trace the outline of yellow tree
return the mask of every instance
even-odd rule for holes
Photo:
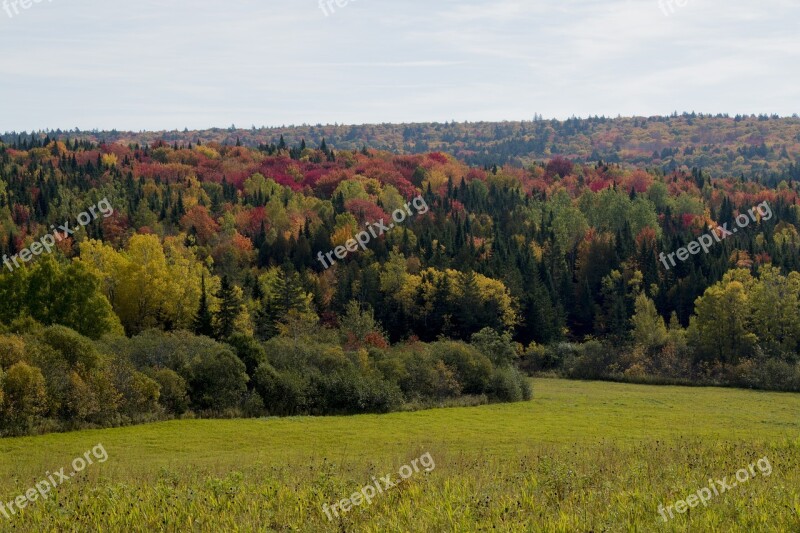
[[[742,358],[751,356],[755,345],[758,339],[751,329],[750,303],[745,284],[737,278],[744,274],[750,275],[747,271],[734,272],[727,273],[722,281],[710,287],[695,301],[695,316],[691,318],[688,334],[689,341],[697,350],[697,358],[701,361],[735,364]]]

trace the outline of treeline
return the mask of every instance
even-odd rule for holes
[[[509,341],[531,370],[556,369],[578,376],[564,361],[584,356],[561,349],[593,339],[614,347],[586,376],[663,378],[741,384],[733,369],[751,360],[794,366],[789,347],[779,353],[756,326],[747,326],[757,339],[747,353],[728,343],[709,350],[699,327],[706,295],[732,271],[745,270],[756,279],[772,269],[781,275],[800,269],[798,183],[790,176],[771,187],[747,177],[712,178],[699,168],[685,171],[631,170],[606,162],[579,165],[561,156],[526,168],[475,168],[439,152],[405,157],[368,149],[338,150],[330,144],[280,143],[259,149],[212,143],[125,145],[43,139],[31,145],[0,146],[0,253],[11,256],[104,197],[116,212],[59,241],[52,256],[36,258],[28,267],[0,274],[0,322],[9,327],[20,320],[67,327],[97,343],[109,336],[135,338],[150,331],[187,332],[222,344],[241,337],[264,346],[294,337],[306,349],[314,343],[340,347],[346,355],[366,350],[370,366],[384,359],[375,349],[399,356],[408,345],[439,349],[447,342],[469,342],[487,327]],[[658,259],[755,206],[769,205],[772,216],[755,218],[747,228],[667,271]],[[327,270],[318,255],[343,245],[367,225],[386,220],[417,195],[431,208],[411,218]],[[304,382],[278,354],[271,367],[292,382],[274,386],[280,391],[306,387],[315,392],[296,394],[298,412],[339,412],[320,401],[330,374]],[[684,343],[646,344],[636,335],[637,303],[644,298]],[[407,405],[419,391],[385,369],[383,381],[363,377],[362,386],[372,391],[366,405],[398,406],[396,393],[377,385],[394,379]],[[367,331],[344,327],[344,319],[367,312],[377,324]],[[247,383],[271,413],[269,387],[256,388],[257,365],[251,365]],[[753,378],[747,386],[793,389],[791,382]],[[442,355],[423,358],[439,373],[456,368]],[[456,377],[462,391],[500,398],[493,388],[470,388]],[[543,349],[554,362],[541,365],[529,360]],[[316,337],[317,332],[342,331],[336,343]],[[676,371],[661,371],[660,363],[675,357]],[[292,353],[299,360],[319,361],[320,355]],[[203,404],[193,403],[192,411],[205,411]]]
[[[537,115],[528,121],[341,125],[307,125],[267,128],[217,128],[205,130],[157,132],[69,131],[56,130],[45,133],[7,133],[0,136],[0,141],[20,149],[28,149],[46,138],[60,140],[77,137],[95,142],[153,144],[159,141],[182,144],[202,142],[263,148],[273,154],[283,145],[287,151],[302,151],[304,142],[307,146],[320,146],[323,140],[341,150],[358,150],[365,146],[396,153],[417,154],[439,151],[450,153],[470,165],[487,169],[508,164],[521,167],[561,154],[581,162],[604,161],[648,168],[659,168],[666,172],[681,168],[701,167],[715,177],[747,175],[766,179],[783,174],[800,154],[800,120],[797,116],[704,114],[686,112],[667,116],[635,117],[595,117],[546,120]]]
[[[720,385],[772,390],[800,392],[800,273],[794,271],[784,276],[774,266],[763,266],[755,277],[749,269],[734,269],[725,274],[723,280],[709,288],[696,302],[696,312],[687,328],[682,328],[674,313],[667,325],[659,314],[653,301],[643,294],[639,294],[633,303],[634,310],[631,322],[631,336],[615,341],[593,339],[584,343],[555,343],[548,346],[532,345],[524,353],[522,367],[533,374],[555,372],[568,377],[580,379],[607,379],[651,383],[674,383]]]
[[[120,425],[188,416],[226,417],[379,413],[430,406],[519,401],[531,398],[530,384],[515,367],[516,350],[510,338],[488,329],[474,335],[471,343],[444,340],[433,343],[410,342],[388,347],[371,315],[352,306],[340,330],[305,331],[297,324],[288,324],[283,334],[263,343],[237,332],[222,342],[183,331],[148,330],[132,337],[108,334],[95,341],[61,325],[44,326],[31,318],[15,320],[0,337],[0,436]],[[366,341],[357,348],[352,339],[364,334]]]

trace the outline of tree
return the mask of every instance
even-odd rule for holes
[[[373,311],[370,306],[363,310],[357,301],[352,301],[347,304],[346,310],[340,321],[340,331],[343,344],[352,349],[358,348],[368,344],[380,344],[386,347],[385,334],[380,324],[375,320]]]
[[[267,357],[266,352],[261,344],[257,340],[250,336],[239,333],[235,333],[231,337],[227,339],[226,343],[232,347],[241,361],[245,364],[248,376],[252,378],[259,366],[267,361]]]
[[[472,335],[471,344],[490,359],[495,366],[500,367],[512,366],[518,357],[518,347],[512,340],[512,335],[508,332],[499,333],[495,330],[490,328],[484,328],[480,331]]]
[[[636,343],[647,349],[660,348],[667,342],[667,330],[663,318],[659,314],[653,301],[643,293],[637,296],[635,303],[635,312],[631,320],[633,327],[633,338]]]
[[[165,368],[151,369],[148,374],[159,386],[159,403],[170,413],[178,415],[185,413],[189,408],[188,386],[185,380],[173,370]]]
[[[218,345],[216,349],[195,355],[191,360],[187,380],[193,405],[196,409],[217,411],[237,407],[242,399],[247,389],[248,378],[245,365],[229,348]]]
[[[460,337],[466,339],[476,332],[481,326],[487,324],[484,320],[484,308],[479,289],[476,274],[472,271],[459,274],[457,282],[457,294],[453,317]]]
[[[201,297],[199,307],[194,319],[193,330],[195,334],[210,337],[214,337],[213,316],[209,308],[206,288],[205,275],[204,273],[201,279]]]
[[[0,306],[0,318],[9,322],[20,315],[27,315],[44,325],[59,324],[69,327],[88,337],[96,339],[107,333],[123,334],[122,326],[111,305],[102,292],[101,280],[97,273],[81,262],[72,262],[66,265],[59,264],[51,256],[43,258],[27,270],[4,275],[0,275],[0,294],[3,298],[3,302]]]
[[[759,279],[751,286],[749,301],[751,306],[752,331],[758,335],[760,346],[773,356],[795,359],[800,341],[800,274],[792,271],[788,276],[783,276],[777,267],[766,265],[759,269]]]
[[[758,337],[751,331],[749,299],[744,284],[741,280],[742,276],[749,276],[749,271],[741,270],[728,272],[722,281],[710,287],[695,302],[695,315],[691,319],[687,334],[689,343],[695,347],[697,362],[720,362],[724,364],[737,364],[740,359],[751,356]]]
[[[279,268],[271,269],[265,278],[267,287],[265,296],[256,314],[256,330],[259,337],[263,340],[267,340],[279,334],[279,323],[287,318],[292,310],[307,317],[313,314],[309,302],[309,295],[305,293],[300,277],[291,263],[287,261]]]
[[[3,415],[0,419],[0,424],[13,431],[24,431],[30,428],[36,418],[47,412],[47,393],[45,380],[40,370],[23,362],[18,362],[6,371],[3,383],[5,399],[3,406]]]
[[[219,309],[214,315],[215,335],[217,339],[228,339],[233,333],[236,326],[236,321],[241,311],[241,298],[235,286],[230,283],[227,276],[223,276],[219,291],[216,296],[219,301]]]

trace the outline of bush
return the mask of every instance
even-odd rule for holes
[[[386,382],[374,377],[364,376],[354,369],[341,370],[331,374],[320,374],[314,381],[315,393],[319,399],[318,414],[348,414],[366,412],[385,413],[399,408],[403,400],[402,393],[397,385]]]
[[[578,348],[577,353],[565,361],[565,370],[568,377],[575,379],[598,379],[610,374],[609,367],[613,360],[613,356],[608,347],[602,343],[596,340],[590,340]]]
[[[800,392],[800,364],[793,364],[785,361],[767,357],[756,359],[749,359],[741,361],[737,365],[726,367],[726,371],[722,378],[724,382],[738,387]]]
[[[188,386],[185,380],[173,370],[162,368],[160,369],[149,369],[146,374],[158,384],[160,389],[159,402],[169,413],[180,415],[186,412],[189,407]]]
[[[141,372],[135,371],[131,374],[131,379],[125,383],[118,387],[123,397],[123,410],[130,416],[141,414],[157,412],[158,410],[160,394],[160,387],[158,383]]]
[[[226,409],[238,407],[243,396],[247,389],[247,383],[249,379],[245,371],[246,367],[230,349],[219,346],[215,351],[196,354],[190,361],[184,377],[188,383],[192,405],[195,409],[219,411]]]
[[[551,358],[552,352],[545,347],[536,343],[532,343],[523,354],[519,364],[521,370],[531,375],[537,372],[553,370],[559,368],[559,362]]]
[[[16,335],[2,335],[0,338],[0,367],[9,368],[18,362],[25,360],[25,343],[23,339]]]
[[[517,346],[512,340],[511,334],[507,332],[501,334],[491,328],[485,328],[480,331],[472,335],[471,343],[479,352],[488,357],[493,364],[498,367],[509,366],[515,362],[518,356],[517,350]]]
[[[242,407],[243,412],[245,416],[252,418],[263,416],[265,412],[265,405],[260,395],[255,391],[249,391],[245,396]]]
[[[502,402],[516,402],[530,400],[532,396],[532,392],[530,384],[526,377],[513,367],[504,367],[496,370],[492,377],[490,387],[490,394],[493,399]]]
[[[347,357],[343,349],[337,345],[321,343],[309,340],[297,341],[287,338],[277,337],[267,341],[264,345],[269,363],[275,368],[279,370],[295,369],[299,367],[314,367],[323,372],[331,372],[349,367],[353,364]]]
[[[464,394],[481,394],[487,391],[493,370],[492,364],[488,357],[477,351],[474,347],[458,341],[440,341],[430,345],[430,352],[434,360],[439,359],[455,371],[458,382],[462,385]]]
[[[44,376],[38,368],[31,366],[24,362],[18,362],[6,371],[3,381],[4,400],[3,407],[3,415],[0,419],[4,428],[13,432],[23,432],[29,430],[33,425],[37,417],[44,415],[47,410],[47,394]]]
[[[227,339],[226,343],[232,347],[238,358],[245,364],[247,376],[252,377],[259,366],[263,363],[267,361],[267,356],[263,346],[254,338],[240,333],[236,333]]]
[[[463,390],[454,369],[445,364],[443,360],[434,358],[427,350],[404,351],[396,352],[395,357],[380,363],[379,367],[385,372],[389,369],[398,377],[397,383],[408,400],[423,402],[431,399],[440,401],[444,399],[459,396]]]
[[[71,368],[80,368],[90,371],[98,367],[100,360],[100,353],[92,341],[73,330],[63,326],[50,326],[45,328],[42,337],[43,342],[58,351]]]
[[[269,414],[279,416],[287,416],[307,413],[312,405],[312,398],[309,373],[305,373],[295,370],[290,370],[283,372],[279,372],[270,365],[265,363],[258,368],[254,377],[254,387],[261,397]]]
[[[578,345],[571,343],[562,342],[547,347],[545,355],[542,359],[542,366],[539,370],[561,370],[565,368],[567,364],[578,357],[580,349]]]

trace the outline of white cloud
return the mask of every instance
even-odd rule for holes
[[[795,27],[800,8],[793,0],[690,0],[666,17],[655,0],[440,0],[356,0],[326,17],[315,0],[213,2],[209,0],[140,1],[132,4],[106,0],[57,0],[36,4],[11,19],[0,9],[0,130],[55,128],[167,129],[218,126],[331,122],[348,123],[397,121],[530,119],[534,112],[555,117],[628,114],[647,115],[677,111],[797,113],[800,39]]]

